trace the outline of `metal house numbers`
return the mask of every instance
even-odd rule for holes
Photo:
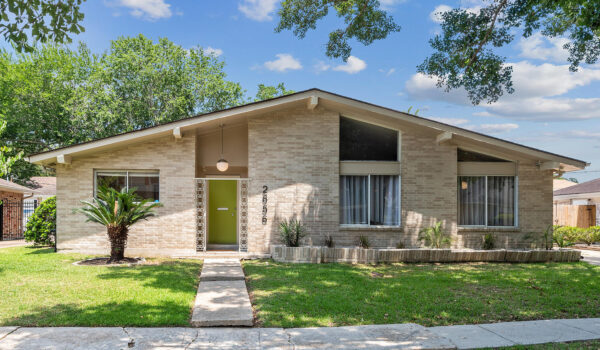
[[[267,224],[267,198],[268,186],[264,185],[263,188],[263,196],[262,201],[263,205],[262,212],[262,224],[265,225]]]

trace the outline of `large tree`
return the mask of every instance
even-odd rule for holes
[[[0,32],[8,42],[12,43],[18,52],[24,51],[31,52],[34,48],[30,42],[29,37],[38,42],[44,43],[48,41],[58,43],[71,43],[70,34],[77,34],[84,31],[84,27],[79,24],[85,16],[80,10],[80,6],[86,0],[0,0]]]
[[[54,45],[40,45],[31,53],[10,53],[5,50],[0,52],[0,114],[6,123],[6,130],[0,134],[0,144],[11,147],[13,153],[22,152],[29,154],[150,126],[200,113],[208,112],[234,106],[244,102],[244,92],[240,84],[226,80],[223,61],[211,55],[204,54],[200,48],[186,50],[164,38],[155,43],[141,35],[133,38],[126,37],[113,41],[110,49],[101,55],[94,55],[83,43],[76,50]],[[20,182],[39,172],[39,168],[20,160],[12,165],[11,177]]]
[[[571,71],[576,71],[582,62],[589,64],[597,63],[600,52],[600,0],[487,0],[478,12],[460,8],[439,14],[442,20],[440,33],[429,41],[434,51],[419,67],[418,71],[438,79],[438,87],[448,90],[462,88],[466,90],[473,104],[497,101],[505,92],[512,93],[512,68],[506,64],[506,58],[499,54],[500,49],[513,41],[517,35],[527,37],[538,31],[548,37],[567,36],[571,41],[563,47],[570,52]],[[309,29],[316,29],[318,20],[327,16],[331,8],[344,21],[345,25],[330,32],[326,52],[329,57],[347,59],[351,53],[351,47],[347,40],[353,38],[366,45],[386,37],[400,28],[381,6],[378,0],[284,0],[278,13],[280,21],[275,30],[290,29],[298,38],[303,38]]]

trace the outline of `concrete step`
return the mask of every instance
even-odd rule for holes
[[[242,279],[235,281],[202,281],[199,285],[198,291],[193,309],[191,324],[196,327],[233,326],[253,326],[253,313],[245,283]]]

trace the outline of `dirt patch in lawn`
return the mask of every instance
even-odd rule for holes
[[[100,258],[95,258],[83,260],[73,263],[74,265],[81,266],[132,266],[145,263],[145,258],[125,258],[116,262],[108,263],[109,257],[102,257]]]

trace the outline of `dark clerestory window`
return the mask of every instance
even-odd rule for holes
[[[398,131],[386,128],[344,117],[340,117],[340,161],[398,161]]]

